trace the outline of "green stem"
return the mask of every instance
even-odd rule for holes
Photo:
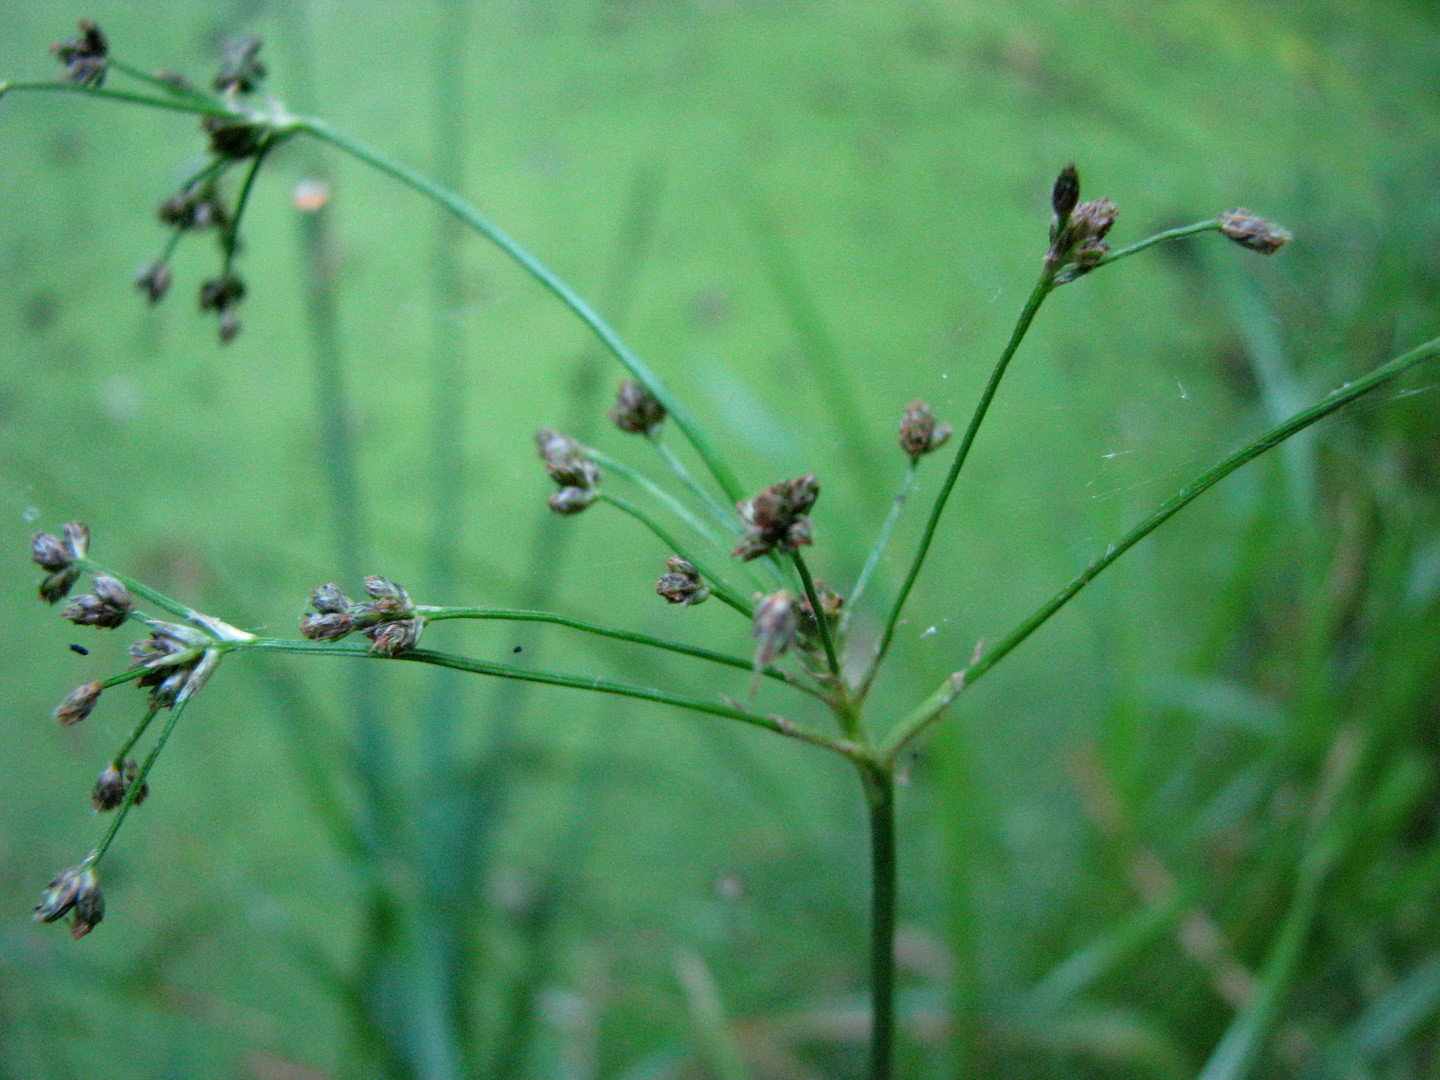
[[[189,699],[178,701],[171,709],[169,716],[156,742],[140,767],[135,778],[127,790],[124,801],[116,810],[110,825],[100,843],[85,861],[88,866],[97,866],[115,838],[139,795],[144,788],[149,774],[170,736]],[[143,723],[147,724],[154,714],[153,710]]]
[[[1164,242],[1184,238],[1220,228],[1220,222],[1214,218],[1208,220],[1160,232],[1130,245],[1111,251],[1096,262],[1092,270],[1105,266]]]
[[[940,719],[944,711],[966,686],[966,673],[955,673],[950,676],[927,698],[895,726],[878,753],[879,760],[891,768],[904,747]]]
[[[138,104],[196,115],[208,115],[235,118],[237,113],[217,103],[212,106],[203,104],[197,101],[185,102],[177,100],[156,98],[145,94],[68,82],[44,81],[9,82],[0,80],[0,98],[9,92],[40,91],[70,92],[88,96]]]
[[[131,593],[144,599],[165,611],[181,619],[192,622],[203,621],[204,617],[198,612],[181,603],[159,593],[139,581],[96,563],[87,557],[75,560],[76,564],[93,573],[102,573],[114,578],[123,584]]]
[[[418,171],[313,117],[295,120],[295,127],[341,150],[442,205],[508,255],[571,310],[662,405],[684,433],[726,495],[735,500],[742,498],[742,488],[703,430],[653,370],[621,339],[614,329],[585,300],[526,249],[459,196]]]
[[[890,1080],[892,1072],[895,994],[894,935],[896,919],[896,841],[893,773],[871,765],[861,765],[868,804],[871,848],[872,909],[871,920],[871,1030],[869,1080]]]
[[[658,430],[647,436],[647,441],[661,460],[683,485],[692,492],[707,509],[718,524],[732,534],[737,534],[743,531],[736,514],[717,499],[711,491],[699,482],[681,458],[665,443]]]
[[[113,756],[112,763],[118,768],[122,767],[125,758],[137,741],[141,738],[158,711],[157,707],[151,706],[147,710],[130,735]]]
[[[913,490],[918,476],[918,459],[912,459],[899,490],[892,499],[890,508],[883,522],[850,595],[846,601],[846,610],[841,622],[842,630],[846,628],[858,602],[876,571],[906,501]]]
[[[227,109],[224,101],[218,97],[192,85],[151,74],[111,56],[107,58],[108,71],[119,73],[191,102],[209,109]]]
[[[1440,338],[1434,338],[1390,361],[1361,378],[1343,386],[1231,454],[1192,481],[1119,540],[1115,542],[1072,581],[957,676],[967,685],[972,685],[1069,602],[1095,578],[1141,540],[1214,485],[1249,462],[1299,432],[1422,363],[1440,356]],[[897,726],[887,744],[892,755],[937,718],[919,711]]]
[[[921,539],[901,588],[887,617],[880,641],[857,695],[861,700],[865,697],[890,647],[902,611],[931,547],[942,513],[966,460],[971,447],[1008,366],[1045,299],[1055,287],[1051,273],[1046,271],[1040,278],[1031,293],[1020,315],[1004,350],[995,365],[956,452],[948,473],[934,502]]]
[[[472,673],[627,697],[662,704],[739,721],[853,757],[857,752],[856,748],[799,727],[782,716],[755,713],[732,704],[716,703],[656,689],[611,681],[606,679],[519,668],[452,654],[417,649],[400,654],[392,659],[433,665]],[[341,645],[258,638],[232,645],[230,651],[267,650],[321,656],[345,656],[376,660],[389,659],[365,649]]]
[[[640,633],[607,627],[550,612],[500,609],[418,606],[416,611],[432,622],[460,619],[547,623],[566,627],[584,632],[686,655],[746,671],[754,671],[751,660]],[[816,690],[795,676],[771,665],[763,669],[761,673],[813,696],[821,696]]]
[[[725,585],[721,579],[710,571],[666,530],[643,511],[626,500],[609,492],[602,491],[599,498],[634,518],[647,528],[678,555],[699,569],[716,597],[748,618],[753,618],[753,608]]]
[[[589,446],[583,446],[584,452],[605,470],[621,477],[642,488],[709,543],[719,545],[723,542],[713,529],[702,521],[684,504],[649,478],[602,451]]]
[[[261,143],[238,194],[235,209],[222,239],[223,259],[222,274],[228,275],[235,255],[239,246],[239,231],[242,219],[248,204],[253,187],[265,157],[281,137],[272,135],[265,138]]]
[[[798,549],[791,549],[792,561],[800,576],[807,599],[811,607],[812,616],[824,649],[830,673],[838,690],[843,692],[844,688],[843,672],[833,639],[826,614],[823,608],[812,576],[807,565]]]

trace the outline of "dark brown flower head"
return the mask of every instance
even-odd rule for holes
[[[302,636],[310,640],[325,641],[339,640],[347,635],[355,628],[350,615],[346,611],[320,614],[308,613],[301,618],[299,629]]]
[[[130,611],[133,601],[128,588],[121,582],[113,576],[102,573],[98,573],[93,576],[92,583],[92,588],[97,596],[105,603],[124,612]]]
[[[145,294],[151,304],[156,304],[166,295],[173,281],[173,274],[169,262],[163,259],[156,259],[145,266],[136,277],[135,284],[138,290]]]
[[[79,567],[72,566],[52,573],[43,579],[39,587],[39,594],[41,599],[48,603],[53,604],[66,597],[80,576],[81,572]]]
[[[553,512],[566,516],[578,513],[586,509],[598,499],[599,493],[597,489],[568,486],[561,488],[549,497],[547,504]]]
[[[372,600],[393,602],[405,609],[409,608],[411,603],[406,590],[397,583],[376,575],[366,576],[364,583],[365,592]]]
[[[900,446],[912,459],[916,459],[941,447],[951,436],[953,429],[950,424],[937,421],[929,405],[922,401],[918,400],[911,403],[906,410],[900,425]]]
[[[268,135],[266,126],[243,118],[208,115],[201,120],[202,127],[209,136],[211,152],[217,156],[233,160],[241,160],[257,156],[264,146]]]
[[[550,428],[542,428],[536,434],[537,450],[550,477],[561,488],[547,501],[554,512],[567,515],[577,513],[592,505],[599,496],[600,469],[578,442]]]
[[[1093,269],[1109,250],[1105,238],[1116,218],[1117,211],[1113,202],[1102,198],[1079,203],[1080,188],[1078,174],[1072,164],[1060,173],[1052,193],[1052,209],[1056,212],[1050,228],[1051,243],[1046,255],[1046,264],[1058,285],[1069,282]]]
[[[229,226],[230,217],[228,209],[212,184],[190,186],[168,197],[159,205],[157,213],[163,223],[180,230],[204,229],[211,226],[224,230]]]
[[[77,939],[92,930],[103,918],[104,904],[95,870],[83,864],[67,870],[52,880],[34,911],[34,919],[47,923],[55,922],[67,914],[71,915],[72,936]]]
[[[224,58],[222,66],[213,83],[215,90],[223,92],[247,93],[254,91],[267,74],[266,66],[257,58],[263,42],[255,35],[241,35],[226,42],[224,46]]]
[[[757,669],[762,668],[787,651],[795,642],[799,624],[797,607],[794,596],[787,590],[782,589],[774,593],[760,598],[755,610],[751,636],[756,643],[755,664]]]
[[[157,709],[173,707],[190,678],[192,666],[187,664],[178,666],[159,673],[148,700],[150,706]]]
[[[340,590],[338,586],[332,583],[316,587],[311,593],[311,606],[318,612],[325,614],[347,613],[353,604]]]
[[[131,660],[131,669],[141,668],[145,669],[136,681],[138,686],[151,688],[150,703],[155,708],[171,707],[181,696],[188,698],[204,684],[218,662],[220,653],[206,647],[208,639],[201,632],[174,624],[163,624],[150,620],[153,632],[151,637],[132,643],[128,650]]]
[[[536,435],[537,450],[549,475],[559,485],[586,488],[596,487],[600,480],[600,469],[578,442],[550,428],[541,428]]]
[[[101,773],[92,792],[92,805],[97,812],[112,810],[122,805],[136,779],[138,770],[135,760],[127,758],[121,764],[111,763]],[[142,783],[135,793],[133,804],[139,806],[149,794],[148,783]]]
[[[97,704],[104,689],[104,684],[96,680],[82,685],[71,691],[54,710],[53,716],[62,726],[69,726],[81,722],[89,716]]]
[[[93,871],[87,871],[78,891],[71,912],[70,926],[72,939],[77,940],[91,932],[103,920],[105,907],[103,895],[100,890]]]
[[[126,610],[113,606],[97,595],[83,594],[73,598],[60,614],[77,625],[93,626],[101,628],[114,629],[123,624],[126,618]]]
[[[421,616],[407,619],[382,623],[364,631],[373,643],[369,651],[384,656],[393,657],[414,648],[418,642],[425,621]]]
[[[78,34],[53,46],[51,51],[67,69],[67,78],[80,85],[97,87],[103,84],[107,66],[108,42],[102,30],[93,22],[87,19],[80,19],[78,26]]]
[[[242,279],[237,275],[230,273],[206,281],[202,284],[199,295],[199,306],[201,311],[211,311],[224,312],[243,299],[246,292],[246,287]]]
[[[748,561],[778,548],[789,550],[812,543],[814,534],[807,516],[818,496],[818,483],[813,473],[768,487],[752,498],[741,503],[737,507],[740,517],[747,527],[747,532],[732,554],[737,557]]]
[[[71,594],[71,590],[81,577],[81,567],[69,566],[53,573],[40,582],[40,598],[47,603],[58,603]]]
[[[128,589],[119,581],[110,575],[97,573],[91,583],[96,592],[75,597],[62,612],[62,616],[79,625],[90,625],[105,628],[114,628],[121,625],[132,608],[132,599]]]
[[[663,422],[666,416],[666,409],[654,396],[637,381],[626,379],[619,384],[615,406],[607,414],[615,425],[623,431],[640,434],[649,434]]]
[[[83,557],[88,550],[89,536],[88,528],[79,522],[70,522],[63,528],[64,541],[52,534],[38,533],[32,539],[32,559],[44,569],[51,572],[40,583],[39,594],[42,600],[54,604],[68,595],[81,573],[80,567],[73,565],[75,560]]]
[[[1289,231],[1244,209],[1233,209],[1220,216],[1220,230],[1225,236],[1245,248],[1264,254],[1272,254],[1293,238]]]
[[[372,652],[392,657],[415,647],[425,622],[424,617],[416,615],[414,605],[405,589],[397,583],[379,576],[369,576],[365,581],[366,602],[353,603],[333,584],[322,585],[311,592],[311,605],[316,610],[303,616],[300,625],[301,634],[308,639],[326,641],[338,640],[353,631],[363,631],[373,641]]]
[[[51,572],[66,569],[73,560],[73,555],[69,548],[56,536],[46,533],[36,533],[32,538],[32,559],[44,570]]]
[[[134,642],[128,647],[127,652],[131,659],[131,668],[155,666],[158,671],[159,662],[183,650],[184,646],[170,638],[155,634],[150,637]],[[139,685],[147,685],[143,675]],[[159,681],[157,677],[149,685]]]
[[[1057,177],[1052,190],[1052,207],[1058,227],[1063,227],[1077,204],[1080,191],[1078,173],[1075,164],[1066,164]]]
[[[698,570],[694,565],[679,557],[667,558],[667,571],[658,581],[654,590],[670,603],[691,606],[702,602],[710,596],[710,590],[705,586]]]

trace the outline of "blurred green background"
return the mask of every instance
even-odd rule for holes
[[[313,584],[384,573],[423,601],[541,607],[744,652],[746,628],[719,604],[673,611],[651,591],[667,551],[606,508],[555,521],[530,436],[554,423],[648,468],[648,457],[601,416],[620,373],[569,315],[497,253],[394,183],[315,145],[292,141],[267,162],[245,223],[243,334],[223,350],[192,296],[216,260],[206,236],[181,245],[174,295],[151,311],[129,283],[165,240],[152,210],[202,159],[192,119],[59,95],[0,101],[0,501],[6,779],[0,791],[0,1075],[7,1077],[475,1077],[619,1080],[859,1077],[863,1058],[867,860],[859,786],[838,762],[764,734],[639,703],[337,661],[229,662],[188,712],[106,867],[107,922],[79,945],[26,919],[45,882],[95,842],[89,784],[137,714],[133,694],[114,690],[84,726],[60,731],[47,713],[71,686],[119,668],[126,640],[67,625],[36,604],[28,534],[85,519],[98,558],[239,625],[289,636]],[[813,567],[847,590],[905,465],[892,440],[901,410],[918,396],[961,423],[1039,270],[1052,176],[1073,159],[1087,194],[1119,203],[1118,243],[1243,204],[1292,228],[1297,242],[1269,261],[1208,237],[1148,254],[1060,291],[1038,319],[980,438],[876,695],[877,716],[895,715],[1010,627],[1190,476],[1302,404],[1435,332],[1440,321],[1440,14],[1428,3],[722,2],[97,3],[87,8],[14,0],[0,32],[0,77],[58,74],[45,48],[93,16],[129,63],[209,77],[225,37],[261,33],[274,94],[459,187],[613,319],[712,432],[750,489],[813,469],[822,479]],[[1237,475],[1144,544],[958,704],[915,762],[902,797],[901,1070],[903,1077],[1229,1077],[1440,1078],[1437,420],[1432,372],[1413,376]],[[706,693],[745,694],[748,680],[551,630],[494,623],[427,630],[435,648]],[[875,592],[891,593],[942,465],[930,462]],[[315,177],[332,186],[323,216],[295,211],[294,186]],[[760,704],[822,720],[766,689]],[[874,635],[873,612],[856,615],[856,650]]]

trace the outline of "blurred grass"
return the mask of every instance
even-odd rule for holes
[[[1096,10],[1040,0],[979,9],[955,4],[530,4],[471,9],[465,33],[463,166],[483,207],[589,295],[603,298],[639,168],[664,171],[652,249],[633,295],[630,339],[736,452],[747,485],[819,471],[817,575],[843,581],[863,557],[891,482],[852,469],[856,445],[885,450],[904,404],[922,395],[953,420],[965,412],[1033,277],[1054,169],[1076,159],[1088,192],[1117,199],[1125,239],[1243,202],[1290,225],[1301,239],[1272,263],[1195,244],[1098,276],[1056,296],[1002,392],[877,698],[898,709],[1010,625],[1138,516],[1294,400],[1307,400],[1425,335],[1437,324],[1435,14],[1427,5],[1180,2]],[[956,1077],[950,1016],[969,1017],[972,1076],[1194,1076],[1251,1001],[1216,992],[1217,954],[1259,978],[1297,893],[1307,822],[1336,739],[1360,732],[1345,829],[1250,1075],[1434,1076],[1434,917],[1440,893],[1434,688],[1440,584],[1432,382],[1416,380],[1322,429],[1292,460],[1261,462],[1186,513],[958,706],[903,796],[904,1076]],[[0,103],[6,174],[1,212],[0,506],[14,558],[0,561],[11,762],[0,813],[0,1074],[20,1077],[410,1075],[383,1030],[350,1039],[360,1001],[324,973],[361,974],[455,896],[406,879],[411,909],[370,904],[366,876],[329,840],[260,669],[228,666],[189,714],[107,876],[111,920],[78,947],[23,920],[40,885],[92,842],[85,793],[105,751],[133,719],[112,699],[80,730],[58,732],[44,717],[66,688],[118,662],[120,647],[40,613],[22,544],[33,528],[86,518],[103,557],[199,604],[288,633],[310,587],[339,575],[304,340],[304,272],[294,252],[289,191],[314,160],[289,148],[260,182],[247,224],[245,333],[223,353],[189,297],[212,263],[202,244],[182,246],[175,297],[151,314],[127,283],[162,240],[150,209],[191,166],[200,141],[186,122],[77,101]],[[860,803],[843,771],[764,737],[539,689],[502,753],[510,794],[483,878],[463,882],[487,976],[473,1008],[481,1042],[517,1012],[535,1026],[517,1076],[707,1076],[672,957],[688,951],[712,973],[754,1077],[857,1076],[865,907]],[[347,162],[332,158],[338,310],[375,565],[361,569],[423,582],[432,552],[433,318],[428,207]],[[459,601],[517,603],[533,564],[531,522],[546,491],[530,432],[569,413],[584,334],[494,253],[467,241],[454,274],[467,359],[464,422],[447,444],[470,479],[452,576]],[[416,164],[430,162],[431,64],[453,28],[428,6],[311,5],[314,96],[336,123]],[[4,75],[49,71],[44,48],[89,13],[132,61],[207,72],[220,35],[244,27],[266,34],[276,93],[300,92],[284,39],[293,11],[278,3],[104,4],[78,11],[47,3],[11,4],[0,50]],[[658,611],[650,591],[666,552],[622,521],[568,520],[569,566],[551,581],[559,609],[739,649],[743,635],[716,610]],[[423,818],[428,679],[399,671],[390,692],[402,829]],[[345,670],[292,665],[323,731],[347,733],[355,693]],[[854,416],[837,432],[832,385],[800,384],[806,353],[827,339],[853,393]],[[482,761],[497,709],[489,687],[470,686],[454,759]],[[531,640],[497,626],[432,628],[436,643],[500,660]],[[624,675],[622,654],[547,634],[554,667]],[[892,587],[921,515],[904,519],[873,595]],[[781,245],[762,249],[736,173]],[[1149,893],[1135,868],[1159,865],[1176,891]],[[609,436],[605,449],[648,468],[645,449]],[[648,677],[684,685],[692,668],[657,663]]]

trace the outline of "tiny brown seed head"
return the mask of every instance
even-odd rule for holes
[[[1293,238],[1289,231],[1244,209],[1234,209],[1220,216],[1220,230],[1225,236],[1246,249],[1264,254],[1273,254]]]

